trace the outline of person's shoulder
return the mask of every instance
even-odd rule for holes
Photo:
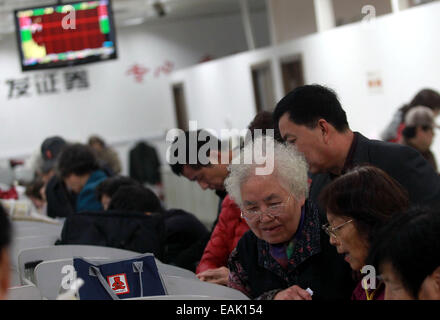
[[[417,151],[410,147],[402,144],[384,141],[373,139],[369,139],[365,137],[360,135],[358,142],[361,147],[368,147],[368,151],[370,156],[374,158],[375,157],[391,159],[402,159],[402,157],[416,157],[420,154]]]

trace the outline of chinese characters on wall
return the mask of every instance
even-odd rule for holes
[[[6,84],[8,87],[7,99],[16,99],[26,97],[31,97],[38,94],[39,96],[73,91],[74,90],[88,89],[90,86],[87,70],[80,70],[78,71],[66,71],[62,73],[57,72],[53,72],[41,74],[35,74],[31,76],[6,80]]]

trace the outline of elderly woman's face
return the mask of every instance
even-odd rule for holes
[[[298,227],[301,216],[301,208],[305,202],[304,198],[297,200],[285,189],[280,184],[277,177],[273,175],[267,176],[252,176],[241,185],[242,208],[245,211],[255,211],[264,212],[256,219],[246,220],[250,228],[257,237],[271,244],[276,244],[288,241],[293,237]],[[271,208],[278,208],[275,216],[267,214],[267,210]]]

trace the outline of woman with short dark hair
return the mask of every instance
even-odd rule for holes
[[[355,167],[345,174],[336,179],[323,190],[320,199],[321,203],[327,210],[328,225],[322,226],[330,237],[330,243],[335,246],[339,254],[344,255],[344,259],[354,271],[358,272],[365,266],[371,242],[375,237],[376,230],[388,222],[394,213],[399,213],[407,209],[409,202],[407,192],[400,184],[379,168],[367,165]],[[376,290],[369,290],[365,284],[359,282],[352,295],[352,300],[382,300],[384,293],[383,283],[379,283]]]
[[[96,187],[109,176],[105,171],[101,170],[97,160],[93,152],[90,147],[82,144],[76,143],[77,144],[67,145],[59,156],[57,163],[57,171],[59,176],[64,182],[68,189],[77,194],[76,207],[76,212],[83,211],[99,211],[103,209],[101,203],[97,198],[95,191]]]
[[[376,240],[372,243],[368,262],[379,270],[385,284],[385,300],[405,300],[409,299],[432,300],[440,300],[440,216],[438,212],[423,208],[414,208],[409,211],[395,216],[388,224],[381,229]]]

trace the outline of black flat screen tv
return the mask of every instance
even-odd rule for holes
[[[22,71],[56,68],[109,60],[117,58],[116,34],[111,4],[111,0],[99,0],[93,1],[89,0],[36,7],[32,8],[14,10],[15,24]]]

